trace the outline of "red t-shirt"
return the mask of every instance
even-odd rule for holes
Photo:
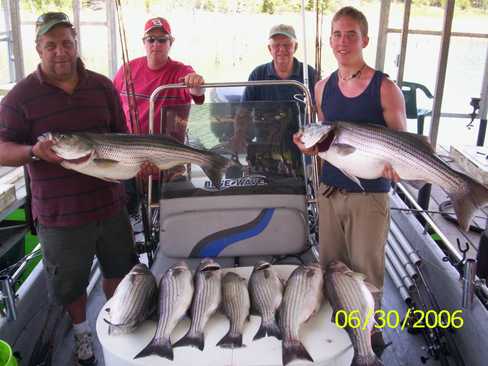
[[[158,87],[163,85],[181,83],[184,76],[194,72],[192,67],[173,60],[169,58],[167,63],[159,70],[151,70],[147,65],[147,57],[140,57],[129,62],[136,98],[138,109],[140,128],[140,133],[148,133],[149,129],[149,98],[153,91]],[[190,105],[192,98],[196,104],[202,104],[204,101],[204,96],[195,96],[191,95],[188,88],[167,89],[158,95],[155,105],[154,132],[161,133],[160,121],[162,121],[162,129],[164,134],[174,135],[179,139],[178,132],[167,131],[173,127],[166,126],[167,112],[168,108],[163,108],[163,115],[161,119],[161,108],[165,107],[174,106]],[[124,78],[124,69],[122,66],[115,75],[114,84],[119,93],[129,130],[133,132],[130,123],[130,119],[129,106]]]

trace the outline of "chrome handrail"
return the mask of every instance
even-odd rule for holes
[[[263,86],[278,85],[292,85],[298,87],[302,91],[305,96],[304,102],[306,107],[305,110],[305,124],[299,118],[299,126],[301,131],[305,125],[309,125],[313,123],[313,102],[311,94],[307,87],[303,83],[293,80],[258,80],[256,81],[224,82],[208,83],[202,84],[200,88],[221,87]],[[317,158],[315,155],[311,157],[312,163],[312,178],[311,180],[315,197],[309,189],[308,183],[309,179],[304,157],[302,155],[304,168],[304,177],[307,194],[307,202],[312,205],[316,206],[317,202],[316,196],[318,193],[319,182],[317,166]],[[170,89],[175,89],[188,88],[182,82],[177,84],[168,84],[157,87],[152,93],[149,100],[149,132],[151,135],[154,131],[154,118],[155,100],[158,95],[165,90]],[[148,179],[148,196],[150,200],[152,193],[152,179]],[[315,224],[317,224],[318,216],[318,209],[313,209]],[[147,214],[150,219],[151,216],[151,203],[147,204]]]

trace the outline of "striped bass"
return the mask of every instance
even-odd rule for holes
[[[223,169],[229,165],[229,160],[215,153],[194,148],[183,144],[171,138],[160,135],[143,135],[104,133],[76,133],[72,134],[46,133],[39,137],[40,141],[52,140],[56,143],[51,148],[59,157],[66,159],[60,164],[65,168],[73,170],[108,181],[116,181],[129,179],[135,176],[138,172],[142,163],[148,161],[156,165],[161,170],[188,163],[199,165],[215,186],[219,187]]]
[[[335,315],[338,311],[343,310],[345,316],[353,315],[360,320],[359,322],[360,326],[356,328],[346,327],[349,336],[354,349],[354,355],[351,366],[379,366],[383,365],[382,361],[378,358],[373,351],[371,343],[371,332],[375,323],[374,316],[374,300],[370,291],[367,287],[364,281],[365,277],[363,274],[354,272],[343,263],[339,261],[332,261],[327,265],[325,279],[327,296]],[[336,321],[334,315],[332,321]]]
[[[180,262],[169,268],[161,278],[159,286],[159,319],[155,335],[149,344],[133,358],[139,358],[151,355],[158,355],[173,360],[173,350],[170,338],[171,333],[174,329],[181,318],[185,315],[191,304],[194,287],[193,289],[192,273],[185,262]]]
[[[345,122],[339,122],[331,124],[319,125],[312,125],[306,128],[302,136],[302,141],[307,149],[317,145],[320,157],[329,162],[339,169],[362,188],[359,178],[372,179],[381,177],[385,163],[389,163],[403,180],[417,182],[421,181],[435,184],[446,190],[452,202],[461,228],[467,231],[476,210],[488,204],[488,188],[466,175],[456,171],[443,162],[435,153],[426,137],[406,132],[397,131],[377,125],[367,124],[356,124]]]
[[[190,345],[202,350],[204,349],[204,328],[211,316],[215,313],[219,306],[221,301],[221,273],[220,264],[209,258],[205,258],[201,262],[195,273],[194,279],[195,289],[191,310],[191,323],[190,328],[184,337],[175,343],[173,347],[185,346]]]
[[[273,269],[270,263],[263,261],[259,261],[254,267],[249,282],[249,290],[252,306],[254,311],[261,316],[261,325],[253,340],[257,340],[266,336],[274,336],[281,341],[281,332],[276,320],[277,312],[281,304],[283,296],[283,285],[281,280]]]
[[[155,310],[157,287],[156,280],[151,272],[145,264],[136,264],[126,276],[122,280],[117,287],[109,303],[110,307],[106,309],[109,318],[103,320],[109,324],[108,334],[122,334],[132,332],[136,327],[150,316]]]
[[[321,267],[317,264],[313,264],[306,266],[300,266],[295,269],[288,279],[284,293],[279,315],[281,333],[283,338],[282,343],[282,357],[283,365],[286,365],[292,361],[298,359],[308,360],[314,362],[312,358],[301,342],[299,336],[299,330],[302,324],[304,323],[319,311],[323,295],[323,275]]]
[[[250,299],[246,279],[233,272],[227,272],[222,280],[222,304],[223,310],[230,322],[229,332],[216,344],[223,348],[233,348],[242,347],[242,335],[245,323],[249,319],[250,311]]]

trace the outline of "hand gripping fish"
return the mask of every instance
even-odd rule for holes
[[[476,210],[488,204],[488,188],[466,175],[454,170],[436,156],[426,137],[406,132],[402,132],[376,125],[368,124],[356,124],[345,122],[337,122],[333,124],[315,125],[306,127],[301,139],[306,148],[318,146],[318,155],[339,169],[362,188],[359,178],[368,179],[375,179],[381,176],[386,163],[389,163],[402,179],[408,181],[421,181],[435,184],[446,190],[452,202],[461,228],[467,231]]]
[[[143,162],[149,161],[157,165],[159,169],[168,169],[181,164],[192,163],[200,166],[215,186],[219,188],[223,170],[230,164],[229,160],[212,152],[201,150],[182,144],[171,138],[159,135],[142,135],[103,133],[76,133],[72,134],[46,133],[39,137],[40,141],[52,140],[56,143],[52,147],[52,151],[65,160],[60,164],[65,168],[73,170],[108,181],[116,181],[130,179],[138,173]]]

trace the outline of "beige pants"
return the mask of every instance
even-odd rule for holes
[[[332,193],[329,197],[323,195],[328,186],[321,184],[319,191],[319,228],[320,250],[320,263],[324,267],[332,260],[340,260],[350,267],[353,271],[363,273],[366,277],[366,281],[375,286],[381,293],[374,294],[376,299],[381,296],[384,280],[385,245],[389,229],[390,214],[389,209],[389,198],[387,193],[349,193],[338,190]]]

